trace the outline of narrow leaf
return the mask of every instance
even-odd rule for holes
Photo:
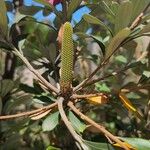
[[[133,6],[131,2],[129,1],[124,1],[120,6],[115,17],[115,33],[116,33],[122,29],[126,27],[128,27],[129,24],[131,19],[132,9],[133,11]]]
[[[1,35],[6,36],[7,34],[7,11],[6,7],[5,2],[6,1],[2,0],[0,2],[0,34],[3,34]]]
[[[103,4],[106,11],[107,12],[111,15],[114,16],[116,15],[114,13],[105,1],[102,1],[102,5]]]
[[[108,98],[104,95],[100,95],[98,96],[88,97],[87,99],[89,103],[96,105],[100,105],[105,104],[108,102]]]
[[[108,150],[108,149],[112,150],[112,148],[110,144],[106,143],[90,142],[92,141],[90,141],[84,140],[85,144],[89,147],[89,150]]]
[[[124,28],[124,29],[117,33],[117,35],[113,37],[111,41],[110,42],[110,43],[107,48],[106,51],[105,59],[109,58],[119,47],[122,42],[129,36],[131,32],[129,28]]]
[[[119,95],[120,100],[121,100],[124,105],[129,111],[133,113],[139,118],[143,118],[139,112],[138,111],[133,105],[123,92],[120,92]]]
[[[126,142],[123,142],[125,146],[129,148],[131,150],[139,150],[133,147],[133,146]],[[113,144],[113,146],[123,148],[122,146],[117,143]]]
[[[87,22],[91,24],[98,25],[102,26],[103,27],[107,30],[112,34],[112,33],[111,29],[102,22],[102,21],[95,17],[89,14],[85,14],[83,17],[83,19]]]
[[[82,122],[70,111],[69,112],[69,119],[73,126],[77,131],[82,133],[86,128],[86,125]]]
[[[27,15],[34,15],[39,11],[43,9],[43,7],[37,6],[23,6],[19,8],[19,12],[22,14]]]
[[[133,4],[134,8],[133,6],[133,10],[131,16],[132,14],[132,20],[130,21],[134,21],[137,16],[141,13],[150,2],[149,0],[131,0]]]
[[[68,8],[67,18],[70,19],[73,13],[77,8],[79,5],[80,7],[80,5],[82,1],[83,0],[74,0],[76,1],[71,1]]]
[[[139,138],[124,138],[120,137],[122,140],[127,142],[137,149],[138,150],[150,150],[150,140],[147,140]]]
[[[3,97],[8,94],[12,89],[13,91],[14,86],[14,82],[11,80],[2,80],[0,83],[0,89],[1,93],[0,91],[0,96]]]
[[[60,150],[62,149],[51,146],[49,146],[45,149],[48,150]]]
[[[59,112],[56,112],[50,115],[43,121],[42,126],[43,131],[51,131],[52,130],[58,125],[59,121]]]
[[[91,34],[91,36],[95,41],[96,42],[97,42],[100,47],[103,54],[104,56],[105,54],[105,46],[103,42],[102,43],[102,39],[101,41],[100,38],[96,36],[92,36]]]

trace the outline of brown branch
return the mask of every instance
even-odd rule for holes
[[[80,99],[93,97],[98,96],[104,96],[106,94],[102,93],[97,93],[93,94],[87,94],[81,95],[73,94],[71,98],[76,99]]]
[[[138,25],[141,21],[143,16],[144,16],[144,15],[143,11],[133,22],[130,27],[131,31],[132,30],[138,26]]]
[[[68,119],[63,108],[63,104],[64,98],[60,97],[57,102],[58,102],[58,107],[61,117],[65,124],[68,129],[73,137],[83,149],[87,149],[86,145],[83,143],[82,139],[75,131]]]
[[[72,102],[69,102],[68,105],[79,117],[87,122],[96,128],[101,132],[108,137],[113,141],[117,143],[123,148],[126,150],[130,150],[124,143],[115,136],[113,135],[102,126],[98,124],[88,117],[83,114],[74,106]]]
[[[149,90],[150,88],[150,84],[147,84],[143,85],[137,86],[126,88],[121,89],[122,92],[133,92],[145,89]]]
[[[34,69],[27,59],[23,56],[23,54],[15,48],[14,49],[13,53],[20,58],[32,73],[41,81],[44,85],[45,86],[50,90],[56,93],[57,94],[59,94],[59,90],[48,82],[48,81],[44,79],[38,71]]]
[[[45,112],[45,111],[50,109],[58,105],[57,104],[56,102],[50,105],[46,106],[45,106],[41,108],[34,110],[20,113],[11,115],[8,115],[0,116],[0,120],[4,120],[16,118],[26,116],[28,116],[39,113],[40,112]]]

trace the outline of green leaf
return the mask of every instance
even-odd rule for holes
[[[118,13],[119,5],[118,3],[113,1],[111,5],[111,9],[113,12],[114,16]]]
[[[55,63],[56,55],[56,45],[53,43],[50,44],[50,45],[46,47],[46,51],[43,52],[46,52],[42,55],[45,56],[53,65]]]
[[[88,141],[84,140],[85,144],[89,147],[89,150],[109,150],[107,149],[111,150],[114,150],[110,144],[106,143],[101,143]]]
[[[143,75],[147,77],[148,78],[150,78],[150,71],[145,70],[143,73]]]
[[[107,48],[106,51],[105,59],[109,58],[119,47],[122,42],[129,36],[131,32],[129,28],[125,28],[123,29],[117,33],[117,35],[113,37],[111,41],[110,42],[110,43]]]
[[[0,92],[1,90],[0,96],[3,97],[8,94],[12,89],[13,91],[14,86],[14,82],[11,80],[2,80],[0,83]]]
[[[17,96],[12,96],[11,102],[10,100],[7,104],[7,106],[6,104],[4,108],[5,112],[9,113],[7,112],[13,111],[15,107],[20,106],[22,104],[26,104],[24,105],[29,104],[32,100],[32,96],[28,94],[22,94],[24,95],[20,95],[16,97]]]
[[[76,1],[71,1],[69,5],[67,14],[67,18],[70,19],[73,13],[77,8],[79,5],[80,7],[80,5],[82,1],[83,0],[74,0]]]
[[[123,63],[127,63],[127,59],[122,55],[119,55],[115,57],[115,60],[120,62]]]
[[[150,1],[148,0],[131,0],[133,4],[134,7],[133,8],[132,15],[131,13],[132,17],[131,21],[134,21],[137,16],[142,12],[149,3]]]
[[[107,30],[112,34],[112,33],[111,29],[102,22],[102,21],[95,17],[89,14],[85,14],[83,17],[83,19],[87,22],[91,24],[98,25],[102,26],[103,27]]]
[[[34,1],[39,3],[45,6],[51,10],[53,10],[55,14],[59,17],[61,16],[61,15],[54,6],[47,1],[45,0],[34,0]]]
[[[7,36],[7,29],[8,31],[7,22],[7,11],[6,7],[5,2],[6,1],[2,0],[0,2],[0,34],[4,35],[2,36]]]
[[[103,4],[106,11],[107,12],[111,15],[114,16],[116,15],[114,13],[105,1],[102,1],[102,5]]]
[[[22,14],[27,15],[34,15],[39,11],[43,9],[43,7],[37,6],[23,6],[19,8],[19,12]]]
[[[121,137],[122,140],[130,144],[138,150],[150,150],[150,140],[147,140],[139,138],[123,138]]]
[[[128,26],[130,22],[131,18],[132,10],[133,10],[133,6],[131,2],[132,1],[125,1],[122,3],[121,4],[115,17],[115,33],[116,33],[122,29]]]
[[[49,146],[45,149],[48,150],[60,150],[62,149],[51,146]]]
[[[73,126],[77,131],[82,133],[86,128],[86,125],[82,122],[70,111],[69,112],[69,119]]]
[[[52,130],[58,125],[59,121],[59,112],[58,111],[50,115],[43,121],[42,126],[43,131],[51,131]]]
[[[104,56],[105,54],[105,46],[103,42],[100,37],[96,36],[92,36],[91,34],[91,36],[95,41],[96,42],[97,42],[100,47],[103,54]]]
[[[110,92],[110,90],[108,86],[104,83],[101,84],[97,83],[96,84],[96,88],[98,91],[105,92]]]

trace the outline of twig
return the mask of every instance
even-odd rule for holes
[[[97,72],[101,70],[99,69],[102,69],[109,61],[109,60],[119,48],[124,41],[122,41],[122,43],[109,55],[110,56],[103,60],[103,61],[89,76],[89,77],[82,81],[80,84],[73,88],[74,93],[75,92],[79,90],[84,86],[85,86],[88,81],[91,80],[94,75],[96,75]]]
[[[73,137],[78,143],[78,145],[79,143],[81,147],[85,150],[87,149],[86,145],[83,143],[82,139],[75,131],[68,119],[64,111],[63,106],[63,102],[64,98],[60,97],[58,100],[58,107],[61,117],[65,124],[68,129]]]
[[[108,137],[113,141],[117,143],[123,148],[126,150],[130,150],[126,145],[115,136],[113,135],[102,126],[98,124],[88,117],[83,114],[74,106],[72,102],[69,102],[68,105],[79,117],[87,122],[96,128],[101,132]]]
[[[11,115],[8,115],[0,116],[0,120],[3,120],[16,118],[25,116],[29,116],[40,112],[42,111],[43,112],[44,111],[45,113],[45,111],[50,109],[58,105],[57,104],[56,102],[50,105],[46,106],[45,106],[41,108],[34,110],[20,113]]]
[[[140,13],[138,17],[134,20],[130,27],[131,31],[132,30],[138,26],[142,19],[142,17],[143,17],[145,12],[146,12],[150,5],[150,2],[143,11],[143,12]]]
[[[107,78],[112,77],[110,76],[114,76],[120,73],[123,73],[121,72],[128,70],[129,68],[130,70],[129,65],[125,66],[124,68],[117,71],[115,71],[102,77],[95,79],[91,80],[93,81],[86,82],[88,83],[84,86],[83,87],[89,86],[95,83],[106,79]]]
[[[81,95],[73,94],[71,98],[76,99],[80,99],[93,97],[98,96],[107,96],[103,93],[96,93],[94,94],[87,94]]]
[[[141,21],[144,14],[143,11],[133,22],[130,27],[131,31],[132,30],[137,27],[140,22]]]
[[[101,68],[106,64],[105,61],[97,67],[92,73],[89,77],[82,81],[80,84],[73,88],[73,91],[76,92],[77,91],[89,81]]]
[[[148,89],[146,90],[150,89],[150,84],[147,84],[143,85],[137,86],[126,88],[124,88],[120,91],[125,92],[133,92],[145,89]]]
[[[14,49],[13,53],[19,57],[24,63],[33,74],[41,81],[44,85],[45,86],[50,90],[56,93],[57,95],[59,92],[59,90],[48,82],[48,81],[45,80],[38,71],[34,69],[27,59],[24,57],[22,53],[15,48]]]
[[[108,75],[105,76],[107,77],[104,77],[92,80],[93,81],[89,81],[103,66],[105,66],[110,58],[114,53],[112,55],[105,60],[104,60],[102,64],[95,69],[92,74],[78,85],[77,86],[73,88],[74,93],[75,92],[81,89],[86,86],[93,84],[103,79],[104,78],[106,78],[114,75],[116,73],[114,72]],[[113,51],[116,52],[116,51],[117,50]]]

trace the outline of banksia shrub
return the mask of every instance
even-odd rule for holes
[[[70,91],[73,76],[72,72],[73,68],[73,41],[72,36],[73,32],[72,25],[68,22],[66,22],[63,27],[62,41],[61,58],[61,69],[60,84],[62,93],[64,93],[65,94],[69,89]]]

